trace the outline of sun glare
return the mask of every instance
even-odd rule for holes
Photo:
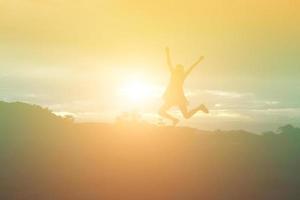
[[[145,103],[151,96],[151,89],[150,85],[144,82],[138,81],[131,81],[124,86],[121,91],[123,96],[125,97],[127,101],[129,101],[133,103]]]
[[[122,101],[126,101],[126,103],[128,103],[132,105],[138,105],[145,104],[151,101],[151,99],[157,96],[159,92],[157,91],[156,87],[146,80],[141,78],[139,78],[133,77],[135,78],[131,78],[128,80],[124,81],[121,87],[119,95],[120,93],[122,100]]]

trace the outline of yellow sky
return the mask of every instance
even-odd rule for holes
[[[70,90],[75,97],[79,89],[81,96],[91,97],[100,102],[101,108],[106,107],[113,97],[102,96],[109,84],[113,91],[122,90],[120,86],[135,74],[146,77],[153,87],[164,87],[168,80],[168,76],[165,66],[164,48],[167,44],[171,49],[174,62],[189,65],[200,55],[205,55],[205,60],[187,82],[187,89],[194,92],[200,90],[207,91],[230,91],[229,94],[236,92],[244,94],[255,94],[261,99],[284,102],[285,107],[294,106],[293,87],[298,84],[300,33],[300,5],[298,0],[218,0],[205,1],[197,0],[174,1],[158,0],[147,1],[139,0],[0,0],[0,78],[7,76],[12,80],[8,83],[2,83],[2,87],[11,88],[6,97],[19,92],[30,93],[45,90],[57,92],[61,89],[75,87]],[[61,91],[56,99],[67,101],[71,100]],[[48,105],[51,101],[45,97],[44,104]],[[38,84],[44,87],[36,89]],[[209,96],[208,100],[215,98]],[[214,101],[215,104],[222,104]]]
[[[298,36],[299,30],[300,15],[298,11],[299,5],[296,0],[278,0],[274,1],[266,0],[248,1],[244,0],[216,1],[164,1],[159,0],[153,1],[114,0],[110,1],[83,0],[69,1],[49,0],[45,1],[33,0],[1,0],[0,5],[0,38],[2,45],[8,45],[15,52],[15,48],[20,52],[21,56],[34,59],[65,60],[71,60],[94,56],[104,61],[121,60],[131,63],[137,60],[155,65],[159,64],[161,50],[166,44],[175,49],[175,57],[186,65],[201,53],[208,57],[209,64],[218,66],[218,71],[225,72],[229,70],[233,72],[242,68],[233,66],[243,59],[247,62],[258,59],[260,55],[269,56],[267,52],[272,51],[277,55],[284,53],[282,48],[293,49],[292,45],[299,42]],[[5,48],[4,52],[10,51]],[[239,73],[244,70],[238,70]]]

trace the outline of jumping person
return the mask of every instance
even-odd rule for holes
[[[202,56],[187,70],[185,72],[184,66],[179,64],[178,64],[174,69],[171,60],[169,47],[166,48],[167,63],[171,74],[171,78],[168,86],[163,96],[164,102],[159,111],[159,114],[163,117],[168,119],[172,121],[174,126],[176,126],[179,122],[179,120],[166,112],[170,109],[170,108],[175,106],[179,108],[184,118],[188,119],[190,118],[199,111],[201,111],[205,113],[209,112],[207,108],[202,104],[195,108],[189,111],[188,110],[187,105],[188,107],[188,101],[184,93],[184,89],[183,88],[184,82],[187,77],[196,66],[202,61],[204,57]]]

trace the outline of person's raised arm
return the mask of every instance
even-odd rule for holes
[[[189,67],[189,68],[185,73],[185,77],[187,77],[191,72],[204,58],[202,55],[193,65]]]
[[[165,52],[166,50],[167,61],[168,67],[170,72],[174,71],[173,70],[173,67],[170,55],[170,51],[168,47],[167,46]]]

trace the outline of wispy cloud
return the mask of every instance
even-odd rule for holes
[[[228,109],[232,110],[243,109],[258,109],[275,108],[280,107],[281,102],[279,100],[275,99],[268,99],[262,98],[253,93],[249,92],[246,92],[242,93],[233,91],[215,90],[189,90],[188,93],[191,100],[191,101],[208,103],[210,107],[212,107],[215,109]]]
[[[241,93],[228,91],[216,90],[206,90],[201,93],[211,95],[216,96],[217,96],[225,98],[241,98],[248,97],[252,97],[255,95],[252,93]]]

